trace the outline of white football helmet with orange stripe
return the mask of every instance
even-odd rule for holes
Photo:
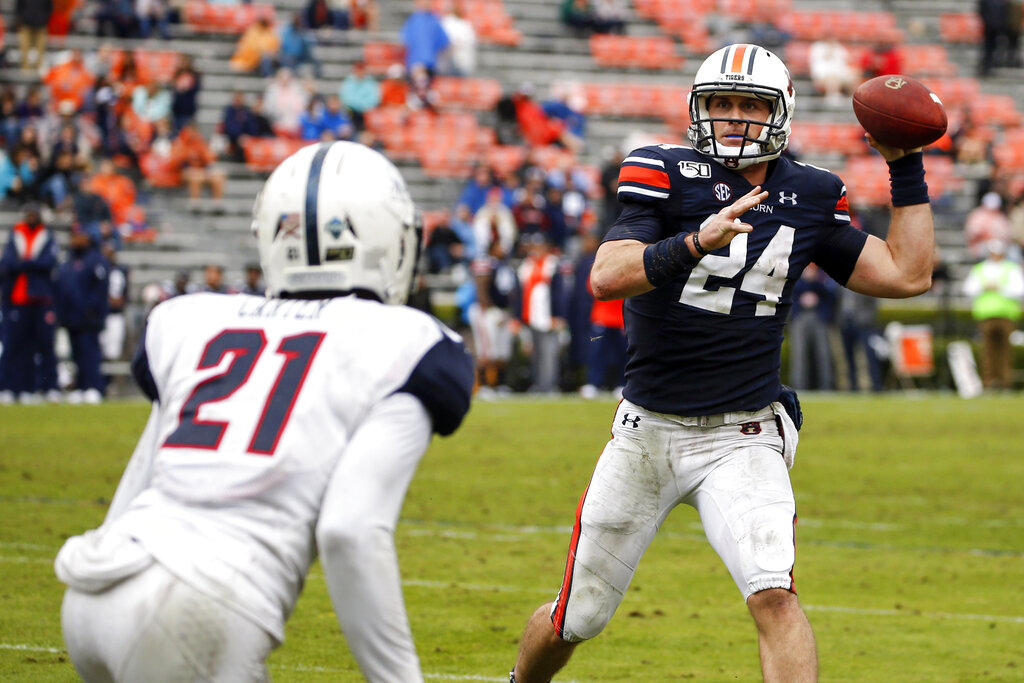
[[[691,123],[687,136],[694,149],[715,159],[728,168],[736,169],[777,158],[788,144],[795,103],[795,93],[789,70],[778,56],[762,47],[750,44],[733,44],[717,50],[705,60],[696,73],[693,89],[689,94],[689,107]],[[754,97],[771,103],[771,113],[757,137],[746,136],[742,146],[726,146],[716,140],[713,127],[714,120],[708,110],[709,97],[717,94]]]

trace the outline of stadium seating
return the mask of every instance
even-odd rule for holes
[[[497,79],[491,78],[446,77],[442,76],[434,79],[432,88],[437,92],[442,107],[446,108],[471,110],[476,111],[491,111],[502,94],[502,85]]]
[[[154,81],[160,83],[167,83],[171,81],[181,60],[181,53],[177,51],[161,50],[152,50],[140,48],[134,48],[131,52],[136,64],[139,80],[143,84]],[[109,65],[112,71],[116,73],[124,59],[126,51],[122,50],[116,50],[111,53]]]
[[[189,0],[184,6],[184,21],[193,31],[208,33],[235,34],[241,33],[258,18],[267,17],[272,23],[275,19],[275,9],[273,5],[264,3],[238,4],[209,3],[202,0]]]
[[[405,50],[403,44],[371,41],[363,44],[363,59],[370,74],[383,75],[392,64],[404,64]]]
[[[272,170],[283,160],[299,149],[313,143],[310,141],[277,137],[273,138],[248,138],[243,144],[243,150],[246,166],[252,171],[268,172]]]
[[[976,43],[981,41],[982,35],[982,27],[980,19],[976,12],[961,12],[957,13],[942,13],[939,18],[939,29],[942,40],[951,43]]]
[[[666,36],[651,37],[647,36],[628,36],[605,34],[595,34],[588,39],[592,55],[599,65],[613,68],[632,67],[647,69],[680,69],[684,61],[676,52],[674,42]]]
[[[473,26],[481,42],[512,46],[518,45],[522,39],[522,34],[514,27],[512,18],[508,15],[502,0],[467,0],[464,5],[467,19]]]
[[[778,28],[798,40],[811,41],[829,37],[848,42],[877,43],[881,42],[904,43],[905,33],[897,26],[895,16],[890,12],[865,12],[852,10],[798,11],[794,10],[777,16],[775,22]]]
[[[864,139],[864,130],[856,123],[817,121],[795,122],[792,127],[791,141],[799,154],[825,155],[832,154],[851,156],[865,153],[869,149]]]

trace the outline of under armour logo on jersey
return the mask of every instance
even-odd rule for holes
[[[635,416],[634,418],[630,418],[629,413],[625,413],[621,422],[622,425],[624,426],[632,422],[633,429],[638,428],[638,424],[642,416]]]
[[[792,193],[788,195],[783,191],[779,191],[779,202],[784,205],[788,203],[792,205],[797,205],[797,193]]]
[[[720,182],[715,184],[713,189],[715,196],[719,201],[724,202],[728,201],[731,197],[731,188],[725,183]]]

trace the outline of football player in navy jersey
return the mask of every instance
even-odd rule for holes
[[[710,543],[724,562],[756,622],[764,681],[793,683],[818,680],[814,634],[797,600],[793,578],[796,510],[788,472],[793,463],[801,417],[795,394],[780,383],[780,352],[794,284],[811,261],[851,290],[875,296],[910,297],[930,287],[934,236],[921,150],[889,148],[867,138],[889,165],[893,209],[885,242],[851,227],[844,182],[831,172],[783,158],[794,112],[794,90],[788,70],[776,55],[756,45],[736,44],[714,52],[698,70],[690,97],[689,147],[656,145],[633,150],[621,164],[617,195],[624,208],[597,253],[590,281],[598,299],[623,298],[629,352],[624,395],[612,423],[612,434],[579,505],[562,585],[555,600],[538,608],[528,621],[511,679],[520,683],[546,682],[565,665],[578,643],[598,635],[616,611],[644,552],[670,511],[681,502],[696,507]]]

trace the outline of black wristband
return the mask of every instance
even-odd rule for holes
[[[902,157],[894,161],[888,163],[889,168],[892,205],[895,207],[929,203],[928,190],[925,180],[925,172],[922,152],[916,152]]]
[[[692,253],[685,241],[688,233],[680,233],[674,236],[649,245],[645,248],[643,256],[645,273],[649,282],[657,288],[675,277],[692,269],[699,261]]]
[[[710,252],[701,245],[699,241],[699,230],[692,233],[693,237],[692,240],[695,250],[699,253],[701,257],[709,255]]]

